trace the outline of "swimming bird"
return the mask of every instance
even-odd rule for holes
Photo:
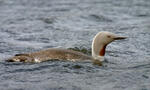
[[[115,40],[119,40],[127,38],[125,37],[119,36],[115,34],[110,32],[103,31],[98,33],[97,33],[93,39],[92,44],[92,56],[89,56],[80,52],[66,49],[54,48],[50,48],[48,49],[35,52],[22,54],[17,54],[14,56],[8,59],[7,61],[16,62],[41,62],[49,60],[56,60],[54,59],[61,60],[78,61],[90,60],[96,62],[97,64],[97,60],[100,64],[102,60],[103,61],[105,53],[106,47],[108,44]]]

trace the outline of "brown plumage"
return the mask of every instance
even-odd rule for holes
[[[7,60],[9,61],[13,61],[28,62],[40,62],[54,59],[65,60],[75,61],[84,60],[90,60],[95,58],[92,57],[87,55],[80,52],[71,50],[63,49],[56,48],[53,48],[49,49],[36,52],[25,54],[17,54],[13,57]]]

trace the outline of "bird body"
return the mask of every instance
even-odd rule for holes
[[[104,57],[105,53],[106,46],[110,43],[115,40],[125,39],[125,37],[121,37],[109,32],[100,32],[93,38],[92,47],[92,56],[89,56],[80,52],[66,49],[52,48],[48,48],[50,49],[43,50],[36,52],[29,53],[25,54],[17,54],[14,56],[8,59],[7,61],[18,62],[41,62],[49,60],[55,60],[53,59],[61,60],[78,61],[90,60],[91,61],[102,61]]]

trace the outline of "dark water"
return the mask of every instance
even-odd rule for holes
[[[150,90],[150,0],[0,0],[0,67],[0,90]],[[91,49],[91,44],[93,36],[100,31],[109,31],[121,35],[130,37],[123,41],[118,41],[111,44],[107,47],[107,51],[106,58],[107,62],[104,63],[104,66],[100,67],[91,64],[86,62],[74,62],[54,61],[50,61],[37,64],[27,63],[9,63],[4,61],[4,59],[18,53],[31,52],[43,49],[56,47],[65,48],[73,48],[77,47],[83,49],[81,48]]]

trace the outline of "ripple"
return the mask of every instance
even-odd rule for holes
[[[0,63],[0,90],[42,90],[50,90],[100,90],[98,89],[107,90],[114,90],[118,89],[129,90],[135,90],[139,89],[148,90],[150,89],[150,69],[149,54],[150,56],[149,47],[149,27],[150,29],[149,22],[150,11],[149,4],[149,0],[82,0],[0,0],[0,16],[1,20],[0,25],[0,52],[1,58],[6,58],[14,55],[18,53],[30,52],[53,47],[59,47],[66,48],[82,52],[86,54],[91,55],[91,44],[93,37],[97,32],[102,31],[109,31],[113,32],[117,34],[124,35],[129,37],[129,39],[122,41],[115,42],[109,45],[107,49],[108,49],[105,57],[107,61],[103,62],[103,66],[100,67],[92,64],[91,62],[80,62],[58,61],[57,60],[39,63],[21,63],[17,62],[13,63],[2,61]]]
[[[100,22],[114,22],[112,20],[107,17],[100,15],[92,14],[87,17],[83,17],[82,15],[82,18],[88,19],[93,21]]]
[[[146,64],[142,64],[131,67],[128,68],[135,69],[143,69],[150,68],[150,63]]]
[[[38,19],[40,20],[47,24],[53,24],[54,23],[56,19],[52,17],[53,18],[42,18]]]

